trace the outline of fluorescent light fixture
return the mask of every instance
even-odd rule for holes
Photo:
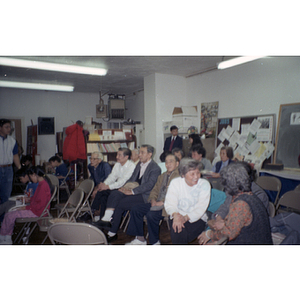
[[[0,57],[0,65],[25,68],[44,70],[62,72],[82,74],[91,75],[95,75],[102,76],[106,75],[107,71],[106,69],[100,68],[87,67],[71,65],[63,64],[50,63],[46,62],[30,60],[17,59],[11,58]]]
[[[73,86],[61,85],[46,84],[38,83],[14,82],[16,81],[1,81],[0,79],[0,87],[13,88],[31,89],[42,90],[61,91],[69,92],[73,92],[74,88]]]
[[[249,62],[263,57],[265,56],[242,56],[244,57],[240,57],[232,59],[225,61],[222,62],[217,65],[218,69],[224,69],[235,66],[241,64]]]

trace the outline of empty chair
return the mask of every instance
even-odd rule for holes
[[[281,182],[278,178],[270,176],[259,176],[256,181],[256,182],[262,189],[266,190],[273,191],[277,192],[276,197],[274,203],[275,207],[276,207],[279,197],[280,192],[281,190],[281,186],[282,186]]]
[[[52,244],[77,245],[101,245],[99,244],[107,245],[107,241],[105,235],[101,230],[96,227],[89,224],[83,223],[57,223],[50,226],[48,230],[48,235]]]
[[[55,206],[58,210],[60,212],[58,218],[62,218],[64,217],[69,219],[69,221],[75,221],[78,210],[80,207],[82,203],[84,196],[84,191],[80,188],[76,188],[70,196],[66,203],[64,205],[60,204],[56,204]]]
[[[68,184],[68,178],[72,170],[70,166],[68,169],[68,173],[67,174],[62,181],[59,186],[59,189],[63,189],[66,190],[66,191],[68,195],[69,198],[70,196],[70,192]]]
[[[276,212],[276,210],[274,205],[270,200],[269,202],[269,215],[270,217],[274,217]]]
[[[50,180],[52,185],[57,187],[57,191],[55,199],[56,199],[57,203],[59,203],[59,179],[57,178],[58,177],[52,174],[48,174],[46,175]]]
[[[298,191],[293,190],[287,192],[283,195],[280,198],[276,207],[276,212],[277,214],[283,212],[294,212],[300,214],[300,192]]]
[[[77,213],[76,218],[80,217],[82,214],[83,213],[89,211],[91,216],[93,215],[92,212],[90,203],[89,199],[92,192],[94,188],[94,181],[90,179],[84,179],[86,180],[82,181],[78,187],[79,188],[83,190],[85,194],[85,197],[83,202]]]
[[[296,186],[294,190],[296,191],[300,191],[300,184]]]

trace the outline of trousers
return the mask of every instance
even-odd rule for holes
[[[0,204],[7,202],[11,194],[12,189],[13,177],[13,167],[11,166],[7,167],[0,167]],[[0,215],[0,223],[3,219],[3,215],[4,214]]]
[[[188,221],[184,223],[184,227],[180,233],[174,231],[173,226],[172,228],[173,222],[173,218],[172,221],[169,217],[169,223],[171,236],[172,244],[187,244],[191,242],[197,238],[205,228],[206,223],[201,219],[195,222],[191,223]]]
[[[129,210],[131,210],[135,205],[139,204],[144,203],[143,199],[142,194],[134,195],[126,195],[121,192],[117,191],[113,191],[115,192],[112,192],[108,199],[107,208],[112,208],[114,207],[110,206],[109,201],[110,200],[112,195],[114,196],[113,200],[115,209],[114,212],[112,219],[112,226],[110,230],[111,232],[116,233],[117,233],[122,217],[124,211]]]
[[[162,210],[156,211],[151,211],[151,203],[142,203],[136,205],[131,208],[130,215],[130,220],[127,231],[127,235],[140,236],[144,236],[144,216],[146,216],[148,230],[149,236],[149,243],[152,245],[156,243],[159,239],[159,222],[163,219],[162,214]]]
[[[99,206],[100,208],[100,219],[103,217],[107,206],[107,202],[110,194],[111,194],[111,190],[104,190],[97,192],[97,193],[95,197],[91,207],[92,211],[99,210]]]

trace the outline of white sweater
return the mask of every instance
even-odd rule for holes
[[[209,204],[210,199],[211,189],[210,183],[206,180],[200,178],[197,184],[193,186],[187,185],[184,178],[180,177],[172,180],[168,189],[165,201],[165,209],[168,215],[172,216],[173,213],[177,212],[184,216],[187,215],[190,219],[189,221],[192,223],[197,221],[201,218],[205,222],[207,221],[207,217],[205,213]]]

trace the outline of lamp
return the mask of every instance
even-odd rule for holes
[[[11,81],[1,81],[0,79],[0,87],[15,88],[32,89],[43,90],[62,91],[69,92],[73,92],[74,88],[73,86],[61,85],[46,84],[38,83],[19,82]]]
[[[93,75],[102,76],[106,75],[107,71],[106,69],[102,68],[85,67],[81,66],[62,64],[51,63],[39,61],[30,60],[16,59],[12,58],[0,57],[0,65],[25,68],[53,71],[72,73],[84,74],[89,75]]]
[[[235,66],[241,64],[249,62],[263,57],[265,56],[242,56],[244,57],[240,57],[236,58],[221,62],[217,64],[218,69],[224,69]]]

